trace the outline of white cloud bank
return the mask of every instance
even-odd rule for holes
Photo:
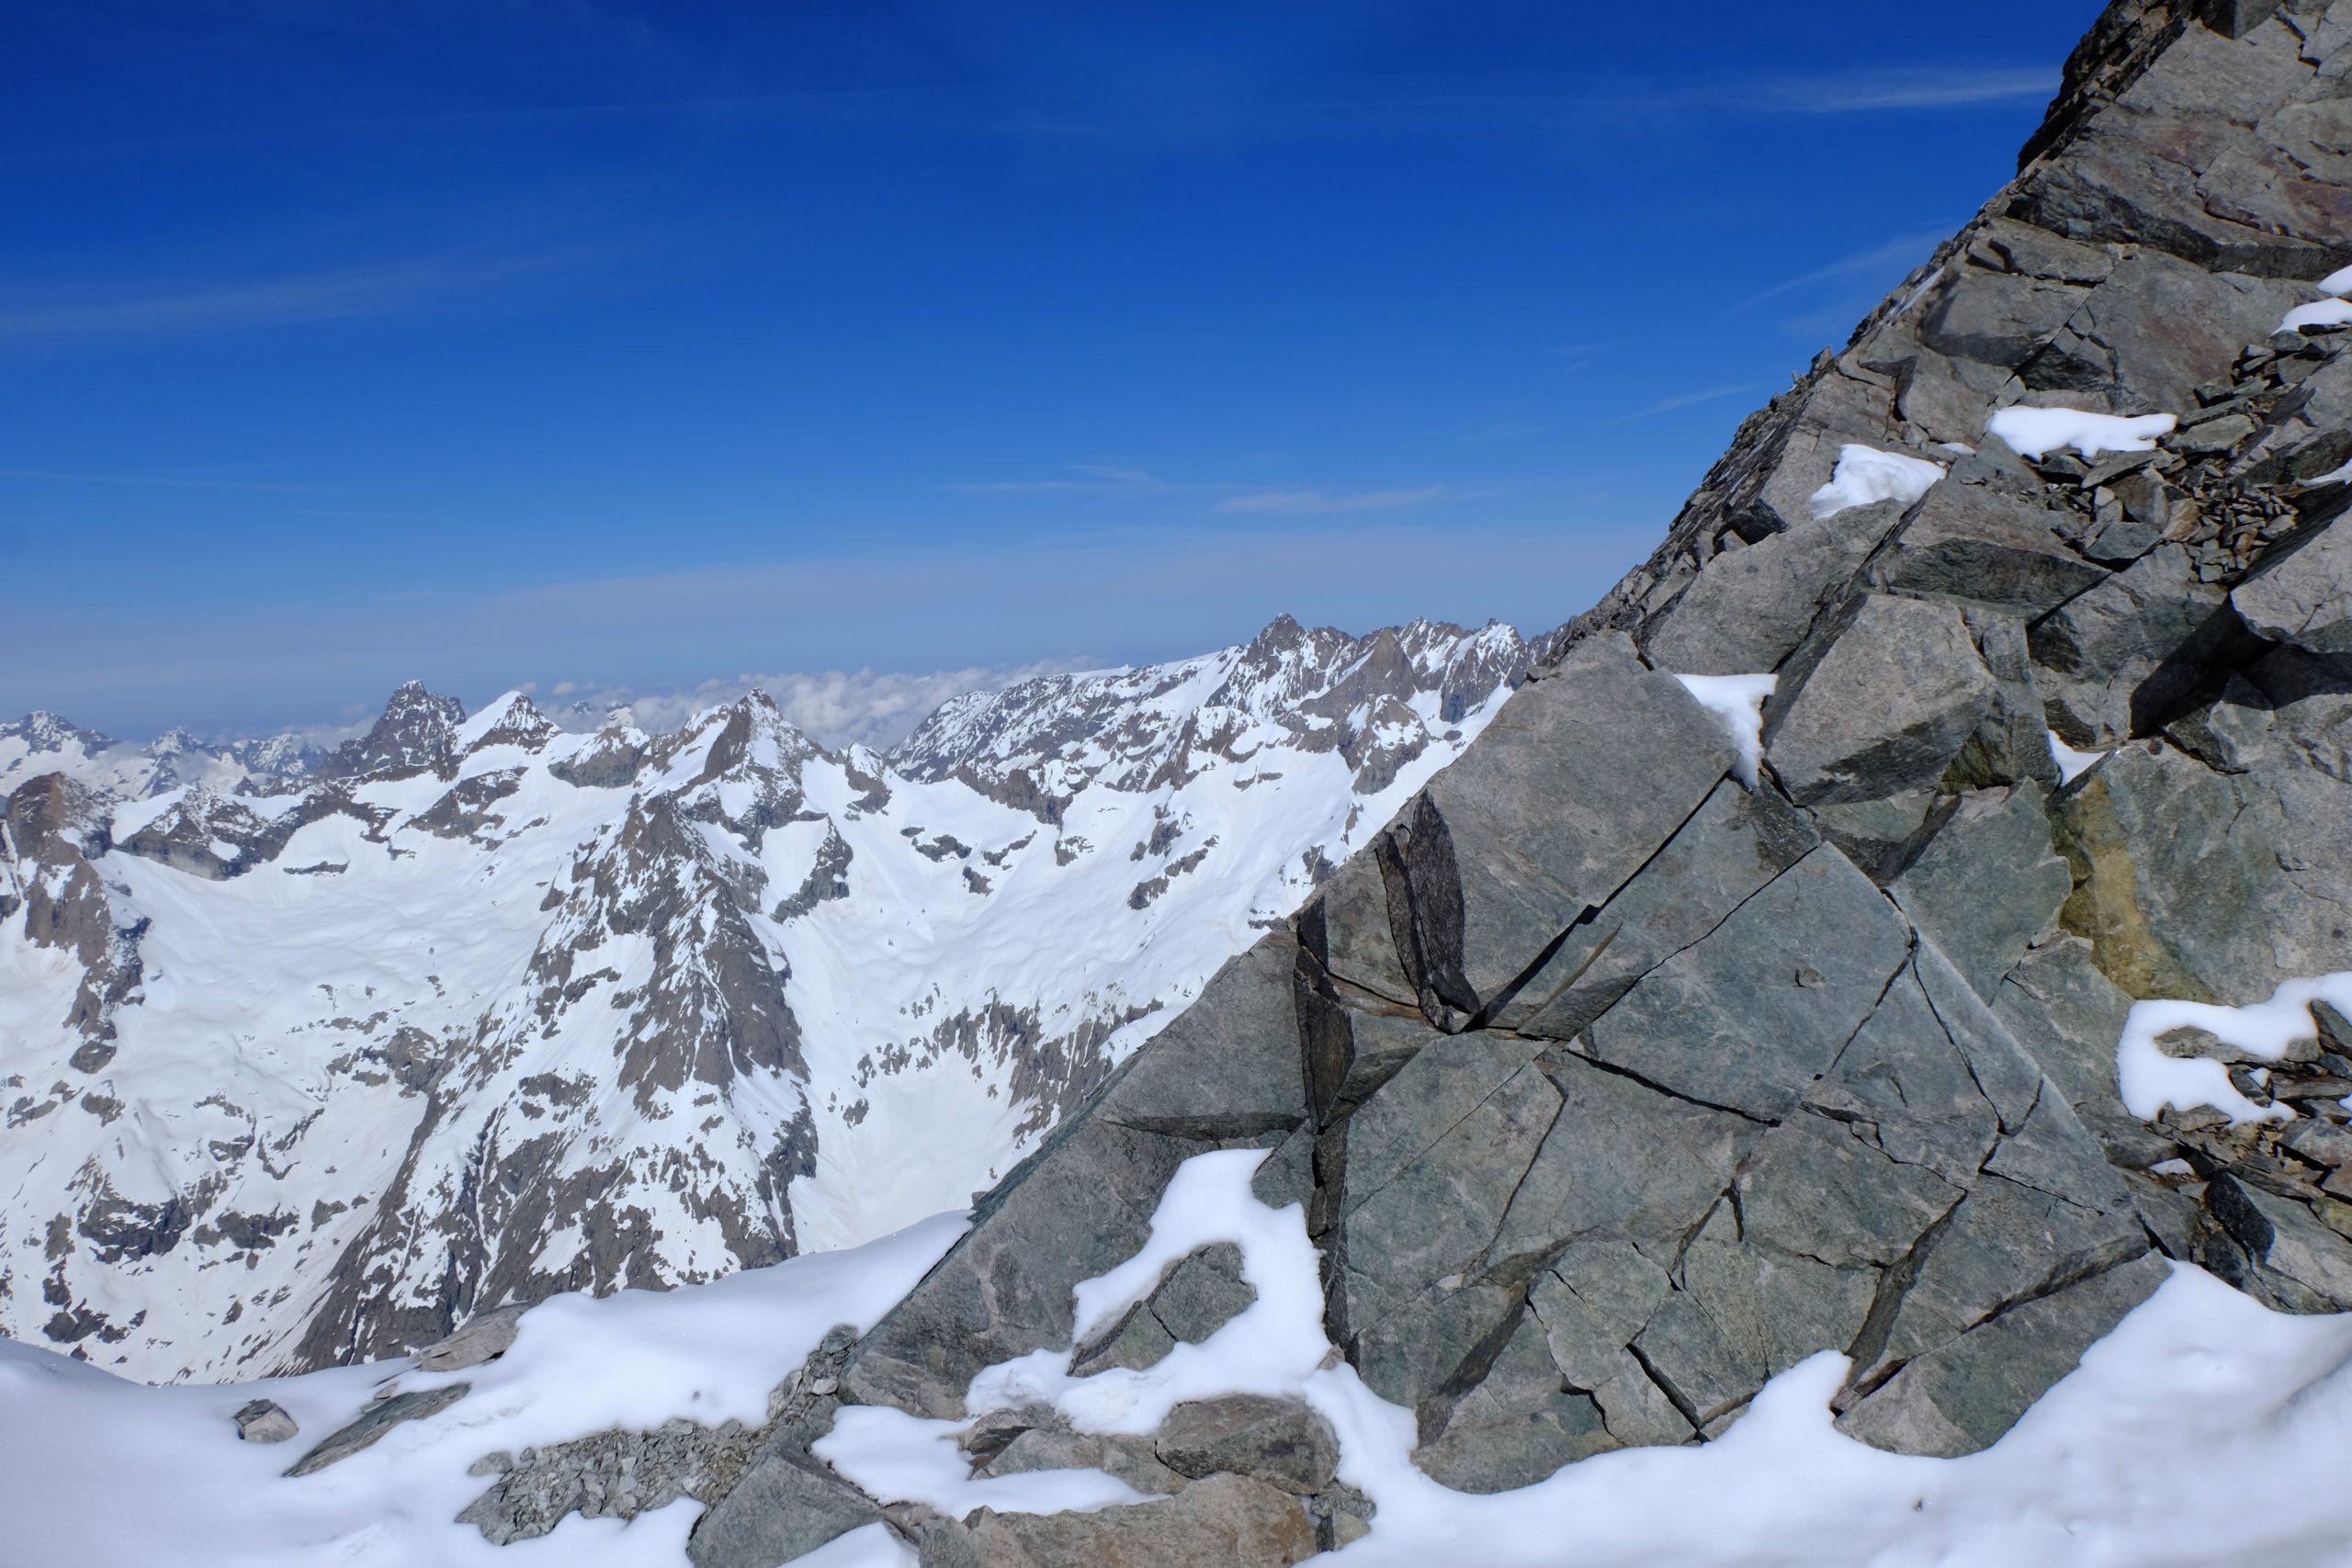
[[[901,739],[944,702],[969,692],[1001,690],[1032,677],[1094,668],[1098,661],[1072,659],[990,667],[973,667],[921,673],[854,671],[741,673],[728,679],[711,679],[686,689],[642,692],[625,687],[582,687],[567,682],[556,688],[556,699],[543,705],[557,721],[571,728],[594,728],[613,707],[627,706],[635,724],[651,733],[674,728],[696,712],[756,690],[765,691],[789,722],[820,744],[835,751],[854,743],[883,750]]]

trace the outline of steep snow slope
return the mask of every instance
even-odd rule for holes
[[[1479,730],[1524,669],[1516,633],[1416,625],[1356,639],[1279,621],[1250,644],[1172,665],[1046,680],[949,705],[891,756],[822,751],[756,696],[707,711],[673,735],[561,733],[515,694],[469,718],[450,700],[403,687],[374,728],[286,783],[228,765],[175,784],[106,745],[61,740],[11,774],[0,888],[0,1329],[147,1379],[221,1377],[396,1353],[502,1300],[695,1280],[890,1232],[993,1182],[1071,1105]]]

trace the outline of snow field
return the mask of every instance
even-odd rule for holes
[[[1078,1287],[1079,1339],[1153,1289],[1166,1265],[1216,1240],[1236,1244],[1259,1300],[1203,1343],[1180,1346],[1153,1369],[1069,1376],[1069,1352],[1040,1352],[982,1371],[967,1396],[974,1412],[1048,1400],[1081,1431],[1148,1432],[1181,1401],[1244,1392],[1297,1398],[1325,1416],[1340,1440],[1340,1477],[1377,1505],[1369,1535],[1323,1560],[1352,1568],[1414,1568],[1458,1561],[1470,1541],[1483,1568],[1762,1568],[1781,1564],[2004,1568],[2034,1562],[2092,1568],[2169,1568],[2246,1561],[2352,1563],[2352,1542],[2325,1488],[2278,1488],[2278,1478],[2305,1472],[2312,1455],[2352,1451],[2352,1318],[2279,1315],[2185,1264],[1992,1449],[1953,1461],[1887,1454],[1838,1433],[1828,1406],[1848,1369],[1842,1355],[1824,1351],[1775,1378],[1721,1438],[1700,1447],[1621,1450],[1577,1462],[1532,1487],[1483,1496],[1446,1489],[1413,1466],[1414,1415],[1373,1394],[1324,1339],[1315,1253],[1297,1206],[1272,1211],[1250,1191],[1260,1152],[1230,1151],[1194,1156],[1169,1185],[1145,1249],[1112,1273]],[[871,1409],[838,1425],[819,1451],[877,1498],[1024,1512],[1112,1506],[1118,1483],[1099,1470],[1028,1472],[1019,1491],[966,1478],[954,1438],[969,1426]]]
[[[153,1568],[309,1568],[328,1562],[352,1568],[638,1568],[678,1564],[699,1506],[685,1500],[628,1521],[569,1517],[548,1536],[497,1548],[455,1515],[492,1483],[466,1471],[491,1450],[542,1447],[607,1428],[649,1429],[682,1414],[706,1425],[764,1422],[766,1394],[839,1322],[869,1329],[964,1232],[965,1216],[950,1213],[853,1252],[807,1257],[669,1293],[628,1291],[600,1300],[574,1294],[551,1298],[525,1315],[514,1346],[498,1360],[455,1374],[418,1374],[405,1359],[254,1383],[160,1387],[137,1385],[48,1351],[0,1338],[0,1492],[12,1562]],[[439,1415],[399,1427],[374,1445],[306,1479],[279,1473],[317,1440],[355,1416],[381,1385],[421,1391],[461,1382],[472,1391]],[[299,1420],[301,1434],[282,1445],[243,1443],[231,1415],[254,1396],[273,1398]]]

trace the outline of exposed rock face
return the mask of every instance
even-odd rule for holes
[[[519,694],[473,715],[412,682],[331,759],[165,740],[130,749],[42,716],[0,728],[0,1189],[12,1194],[0,1242],[0,1328],[147,1378],[249,1374],[407,1352],[487,1312],[561,1291],[669,1286],[889,1232],[995,1183],[1231,955],[1283,916],[1494,714],[1525,668],[1518,634],[1417,624],[1356,638],[1282,621],[1247,645],[1181,664],[1050,682],[950,707],[904,759],[823,752],[755,694],[656,737],[615,721],[593,735],[561,734]],[[1213,1305],[1204,1275],[1164,1303],[1173,1325]],[[1142,1356],[1169,1326],[1148,1314],[1114,1355]]]
[[[2317,1009],[2309,1040],[2240,1091],[2296,1115],[2233,1127],[2206,1110],[2134,1119],[2119,1100],[2116,1045],[2135,998],[2258,1001],[2284,979],[2352,968],[2352,671],[2342,633],[2352,371],[2338,329],[2277,330],[2351,254],[2352,169],[2339,149],[2352,5],[2120,1],[2085,43],[2017,181],[1790,392],[1750,420],[1649,563],[1539,648],[1532,682],[1291,920],[1237,960],[980,1207],[974,1229],[848,1357],[841,1398],[956,1419],[975,1372],[1046,1348],[1130,1366],[1216,1327],[1160,1307],[1178,1277],[1091,1346],[1073,1347],[1073,1287],[1136,1254],[1171,1172],[1205,1150],[1263,1147],[1260,1197],[1300,1203],[1323,1258],[1326,1330],[1372,1390],[1415,1412],[1423,1470],[1467,1491],[1523,1485],[1591,1452],[1717,1436],[1771,1376],[1824,1349],[1849,1357],[1838,1424],[1881,1448],[1951,1456],[1989,1445],[2183,1258],[2291,1312],[2352,1309],[2352,1022]],[[1329,1547],[1357,1530],[1303,1431],[1259,1441],[1277,1413],[1188,1410],[1161,1427],[1155,1460],[1186,1483],[1170,1499],[1046,1519],[889,1517],[931,1562],[1258,1561],[1175,1522],[1265,1486],[1280,1491]],[[2175,418],[2143,450],[2015,449],[1987,422],[2012,406]],[[1777,671],[1758,787],[1741,787],[1725,730],[1669,674]],[[1912,502],[1816,504],[1849,444],[1938,464],[1944,474]],[[750,1512],[725,1498],[695,1540],[703,1568],[765,1560]],[[1062,1463],[1114,1463],[1107,1439],[1037,1440]],[[2063,780],[2046,731],[2105,759]]]
[[[295,1479],[318,1472],[370,1446],[402,1423],[429,1418],[462,1399],[470,1390],[469,1384],[460,1382],[425,1390],[390,1393],[368,1405],[357,1418],[320,1441],[284,1472]]]

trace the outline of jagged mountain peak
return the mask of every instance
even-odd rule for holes
[[[52,711],[36,709],[16,721],[0,724],[0,740],[17,739],[32,751],[58,751],[72,743],[92,750],[105,750],[118,743],[97,731],[84,728]]]
[[[517,689],[496,697],[476,713],[457,724],[451,735],[451,748],[461,755],[469,755],[494,747],[508,746],[532,752],[542,749],[562,731],[535,705],[528,695]]]
[[[318,770],[323,777],[362,777],[445,771],[451,764],[458,731],[466,716],[464,705],[457,698],[430,692],[420,681],[408,681],[393,690],[382,712],[366,735],[346,741],[327,757]]]
[[[995,693],[974,693],[945,704],[888,754],[893,768],[922,781],[961,777],[1049,821],[1074,793],[1097,781],[1129,789],[1178,784],[1213,768],[1242,765],[1264,744],[1299,745],[1341,752],[1367,795],[1384,787],[1399,755],[1418,753],[1428,739],[1515,685],[1525,671],[1524,645],[1513,629],[1496,624],[1477,633],[1425,620],[1358,637],[1331,627],[1309,628],[1285,614],[1247,642],[1192,660],[1105,671],[1036,677]],[[1385,739],[1369,750],[1347,748],[1348,714],[1380,707]]]

